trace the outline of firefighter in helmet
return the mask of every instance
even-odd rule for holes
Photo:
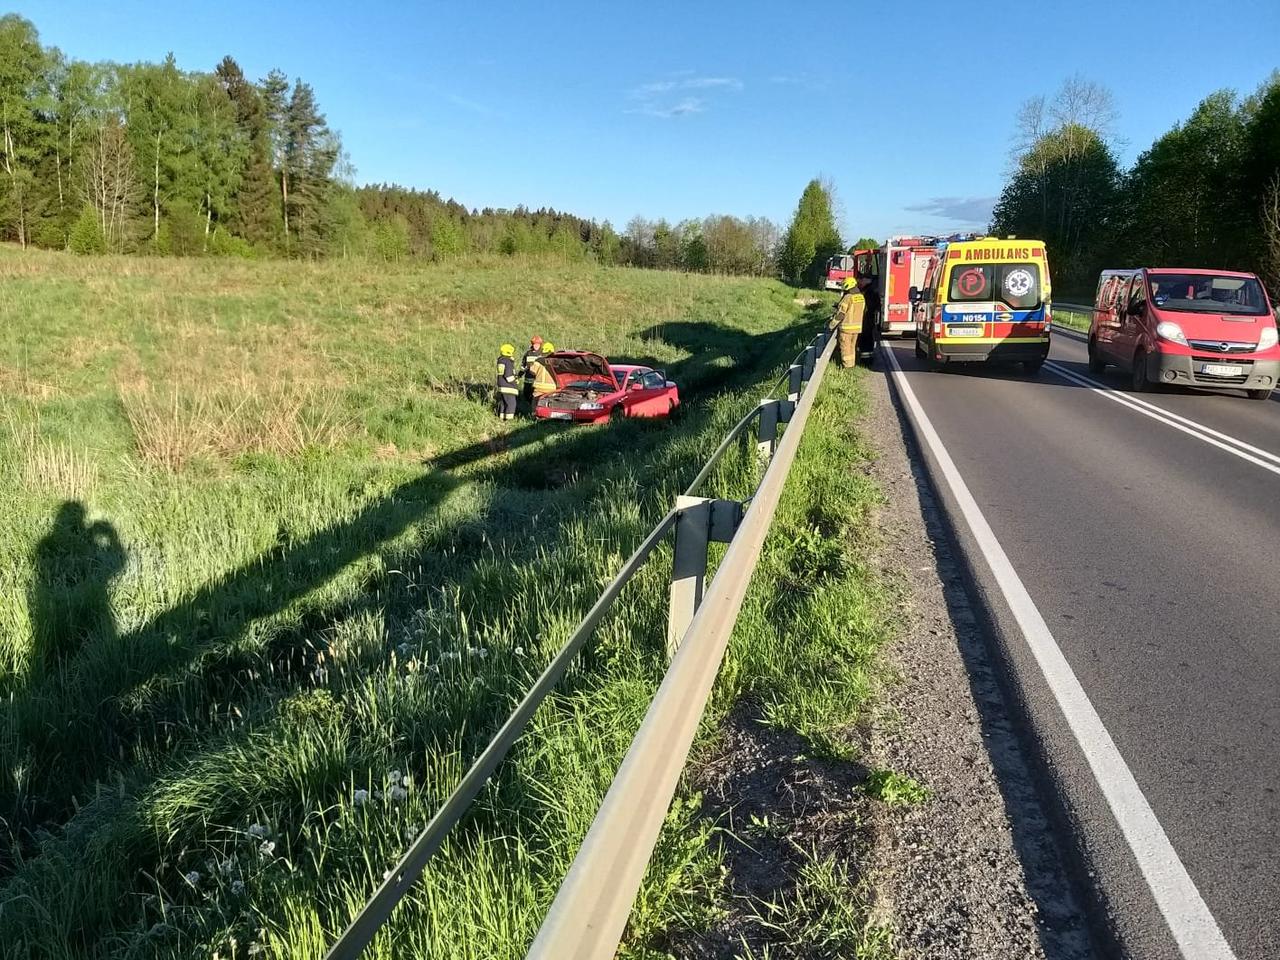
[[[841,366],[846,369],[855,366],[857,340],[862,330],[866,308],[866,299],[856,280],[851,277],[845,279],[843,283],[844,292],[829,323],[829,328],[837,333]]]
[[[506,421],[515,419],[518,391],[515,362],[515,347],[508,342],[501,345],[497,365],[496,388],[497,396],[497,407],[500,420]]]
[[[531,387],[533,401],[535,405],[538,399],[556,390],[558,386],[554,376],[539,358],[533,362]],[[545,357],[555,352],[555,346],[550,341],[541,343],[541,356]]]
[[[532,364],[537,361],[542,354],[543,338],[539,335],[535,334],[531,339],[529,347],[523,355],[519,372],[519,377],[522,382],[522,398],[527,405],[532,403],[533,393],[534,373],[532,369]]]

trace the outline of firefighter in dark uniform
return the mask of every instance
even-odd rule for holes
[[[521,396],[527,406],[531,409],[532,405],[535,374],[532,366],[542,355],[543,338],[539,335],[533,335],[529,347],[523,355],[519,372],[519,377],[522,382]]]
[[[497,407],[500,420],[506,421],[515,419],[518,395],[519,391],[514,357],[516,348],[508,342],[501,346],[497,364],[496,390],[497,394]]]
[[[877,285],[876,278],[867,273],[859,273],[856,286],[865,298],[864,320],[857,346],[859,356],[866,360],[868,366],[873,366],[881,338],[881,318],[882,300]]]

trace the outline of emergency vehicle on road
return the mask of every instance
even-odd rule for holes
[[[847,278],[853,277],[855,268],[853,255],[843,254],[828,258],[825,269],[824,288],[830,290],[843,290],[843,281]]]
[[[995,361],[1020,362],[1027,374],[1036,375],[1050,350],[1051,284],[1044,242],[1038,240],[986,237],[979,239],[942,243],[937,248],[937,260],[928,271],[923,289],[912,287],[909,292],[910,301],[921,305],[915,352],[933,368],[956,362]]]
[[[929,266],[937,259],[938,238],[923,236],[898,236],[891,238],[879,251],[879,275],[881,279],[883,304],[880,321],[882,334],[910,334],[917,330],[913,306],[908,294],[911,288],[923,289]]]

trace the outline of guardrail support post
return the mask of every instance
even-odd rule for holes
[[[776,446],[779,418],[780,401],[773,399],[766,399],[760,402],[760,419],[758,425],[758,438],[757,451],[762,460],[766,460],[771,456]]]
[[[811,378],[813,374],[817,352],[812,344],[805,349],[803,357],[803,377],[806,381]]]
[[[667,638],[667,651],[669,658],[674,655],[702,600],[708,560],[708,546],[710,542],[730,542],[743,515],[743,505],[736,501],[683,496],[677,497]]]
[[[793,404],[798,401],[802,386],[803,378],[803,370],[801,364],[793,364],[789,366],[788,375],[788,390],[786,399]]]

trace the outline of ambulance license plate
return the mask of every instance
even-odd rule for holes
[[[985,332],[982,324],[971,324],[969,325],[947,325],[947,335],[951,337],[980,336]]]
[[[1221,377],[1237,377],[1242,375],[1244,371],[1242,367],[1234,365],[1205,363],[1201,365],[1200,372],[1205,375]]]

